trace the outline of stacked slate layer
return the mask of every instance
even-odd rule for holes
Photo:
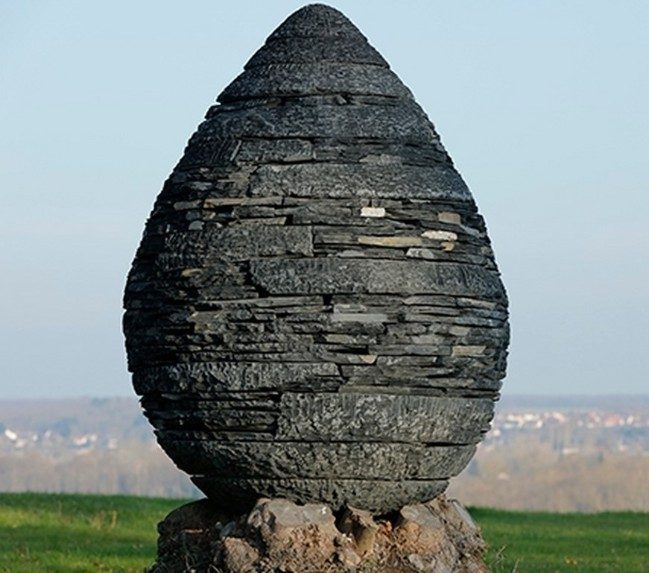
[[[210,108],[155,203],[126,285],[124,326],[129,364],[136,392],[164,450],[210,498],[230,507],[250,507],[259,496],[352,505],[381,512],[443,493],[449,478],[464,469],[489,425],[504,373],[508,340],[507,301],[482,217],[428,117],[378,52],[346,17],[332,8],[312,4],[295,12],[277,29]]]

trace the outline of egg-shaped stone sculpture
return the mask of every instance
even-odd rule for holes
[[[275,30],[209,110],[156,200],[126,285],[124,328],[132,382],[163,449],[209,498],[229,507],[246,507],[262,496],[352,505],[378,511],[436,497],[470,460],[492,417],[504,373],[508,340],[507,301],[482,217],[425,112],[381,56],[347,18],[329,6],[309,5],[297,11]]]

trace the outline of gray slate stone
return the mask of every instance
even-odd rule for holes
[[[227,443],[209,440],[190,442],[178,440],[162,442],[163,447],[182,469],[189,473],[225,477],[230,475],[258,477],[274,474],[282,478],[300,477],[311,478],[325,478],[337,473],[344,479],[380,479],[388,473],[395,480],[422,479],[443,479],[457,474],[463,469],[475,452],[475,445],[451,446],[427,446],[419,444],[403,444],[372,442],[308,442],[304,441],[286,442],[251,441]]]
[[[395,97],[412,98],[411,93],[390,69],[377,66],[369,66],[363,63],[344,63],[323,61],[310,63],[279,63],[248,69],[231,83],[222,93],[218,100],[224,103],[241,101],[246,99],[331,94],[356,94]]]
[[[277,433],[278,439],[302,440],[396,442],[462,444],[472,443],[480,437],[479,432],[487,432],[493,413],[493,403],[491,399],[459,398],[446,398],[430,396],[396,395],[378,395],[322,393],[315,394],[297,393],[286,393],[282,395]]]
[[[427,116],[383,59],[349,20],[332,8],[314,4],[298,10],[279,27],[210,108],[155,203],[127,281],[124,298],[126,347],[134,388],[163,448],[212,500],[240,511],[261,496],[282,496],[298,502],[316,501],[386,511],[435,497],[468,462],[491,419],[505,369],[509,334],[506,297],[483,220],[471,195]]]
[[[388,67],[387,63],[379,53],[360,35],[346,35],[342,37],[327,37],[323,36],[306,38],[300,37],[287,37],[270,40],[251,57],[245,67],[247,69],[266,66],[273,64],[328,62],[343,62],[369,64],[370,65]]]
[[[448,480],[397,480],[344,479],[272,478],[267,479],[228,477],[211,477],[195,476],[191,480],[210,498],[219,499],[224,507],[233,508],[250,507],[260,497],[284,497],[300,503],[306,503],[315,498],[338,509],[345,505],[351,505],[362,498],[364,507],[377,513],[387,512],[391,509],[402,506],[406,501],[414,498],[425,500],[434,498],[445,490],[448,484]]]
[[[272,259],[251,261],[251,273],[253,281],[272,294],[383,293],[478,294],[488,299],[503,299],[505,295],[497,275],[476,266],[460,265],[451,263],[360,260],[325,258],[303,259]]]
[[[218,363],[202,362],[139,369],[134,375],[133,381],[138,395],[150,392],[189,392],[206,391],[212,393],[220,392],[274,390],[285,390],[299,388],[308,389],[311,385],[315,389],[324,383],[325,378],[339,376],[339,369],[333,363],[289,363],[227,362]]]
[[[216,108],[199,127],[198,138],[209,138],[221,142],[230,139],[256,137],[268,139],[283,138],[314,138],[352,140],[379,138],[392,142],[413,145],[434,145],[438,138],[429,125],[425,114],[415,102],[406,99],[402,105],[396,106],[390,101],[383,105],[322,105],[318,113],[314,113],[314,106],[297,104],[280,106],[259,105],[242,109],[230,109]]]
[[[291,166],[263,166],[258,169],[250,180],[250,192],[257,196],[268,196],[285,195],[299,197],[327,198],[334,199],[360,197],[367,200],[400,199],[415,199],[451,201],[463,201],[470,200],[469,191],[459,175],[451,166],[434,163],[425,168],[414,166],[386,165],[314,163]]]

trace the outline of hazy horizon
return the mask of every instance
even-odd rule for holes
[[[504,395],[634,395],[647,393],[649,310],[645,297],[649,278],[649,227],[644,219],[649,207],[649,113],[649,37],[644,29],[649,18],[649,3],[592,1],[527,3],[462,1],[451,3],[420,1],[360,3],[342,0],[328,3],[342,10],[381,52],[427,112],[485,216],[511,304],[512,342]],[[21,2],[0,6],[0,170],[1,194],[0,225],[1,399],[25,397],[132,396],[121,333],[121,298],[126,275],[153,202],[208,107],[275,27],[304,2],[281,0],[262,4],[246,0],[233,4],[116,1],[108,4],[65,0],[55,3]]]

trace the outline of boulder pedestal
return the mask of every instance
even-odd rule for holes
[[[346,507],[335,513],[328,505],[316,503],[300,505],[285,499],[260,499],[250,513],[239,515],[224,513],[212,502],[206,499],[187,504],[173,511],[159,524],[158,557],[150,573],[192,572],[249,573],[347,573],[356,572],[415,573],[488,572],[483,560],[485,546],[480,531],[466,510],[457,501],[441,496],[426,503],[408,505],[387,515],[377,516],[361,509]]]

